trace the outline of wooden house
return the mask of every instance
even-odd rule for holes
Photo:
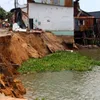
[[[90,15],[94,16],[94,33],[96,34],[96,38],[100,41],[100,11],[96,11],[94,12],[89,12]]]
[[[80,9],[79,2],[79,0],[76,0],[74,3],[74,32],[75,42],[81,44],[86,44],[84,45],[89,44],[91,43],[88,41],[94,40],[94,36],[95,37],[93,32],[94,30],[94,16],[93,16],[86,12]]]

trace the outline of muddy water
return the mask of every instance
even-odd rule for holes
[[[93,71],[85,72],[70,71],[52,72],[41,73],[26,75],[24,75],[20,77],[24,84],[27,89],[27,94],[24,96],[30,100],[34,100],[35,98],[39,98],[39,100],[43,100],[40,98],[44,98],[46,100],[100,100],[100,67],[98,66],[94,68]],[[92,58],[93,56],[93,49],[92,51],[90,49],[87,53],[89,56],[89,53],[92,55]],[[80,52],[83,54],[86,54],[85,51]],[[99,52],[100,52],[100,51],[95,51],[94,49],[95,54]],[[98,59],[99,56],[94,59]],[[90,52],[90,51],[92,52],[92,54]]]
[[[97,60],[100,60],[100,49],[84,49],[77,51],[79,52],[83,55],[93,58]]]

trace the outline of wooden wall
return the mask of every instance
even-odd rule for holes
[[[89,29],[89,27],[93,27],[94,21],[94,19],[92,18],[88,19],[85,20],[85,24]]]
[[[94,22],[94,18],[82,17],[78,17],[74,19],[77,20],[83,20],[84,21],[84,25],[82,25],[75,24],[75,30],[80,29],[81,25],[84,31],[85,30],[89,30],[87,29],[93,28]]]
[[[73,0],[65,0],[65,7],[73,7]]]

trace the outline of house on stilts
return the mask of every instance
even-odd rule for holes
[[[98,31],[97,33],[98,28],[97,30],[97,22],[99,22],[100,18],[99,20],[100,16],[98,19],[97,17],[99,16],[95,16],[98,14],[96,12],[92,13],[94,12],[89,13],[91,12],[86,12],[81,9],[79,4],[79,0],[75,0],[77,1],[74,1],[74,35],[75,43],[77,43],[83,45],[93,45],[97,44],[96,45],[100,43],[100,36]]]

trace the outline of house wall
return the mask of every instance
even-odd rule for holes
[[[78,22],[81,20],[85,21],[84,22],[84,26],[83,24],[85,30],[87,30],[93,27],[94,23],[94,18],[90,18],[86,17],[83,18],[81,17],[77,18],[76,17],[74,21],[76,22],[74,23],[75,25],[74,24],[75,31],[80,31],[80,27],[81,25],[80,26]]]
[[[73,5],[73,0],[34,0],[35,2],[40,3],[51,4],[55,5],[59,5],[68,7],[72,7]]]
[[[57,31],[73,31],[74,29],[74,23],[73,12],[73,8],[71,7],[65,7],[55,6],[42,4],[30,3],[29,4],[29,18],[31,18],[35,21],[32,22],[39,28],[44,29],[42,30]],[[74,33],[75,32],[71,33],[74,34]]]
[[[65,0],[60,0],[60,5],[64,6],[65,4]]]
[[[72,7],[73,5],[73,0],[64,0],[64,3],[65,7]],[[61,1],[62,1],[63,0],[61,0]]]
[[[35,2],[48,4],[59,5],[60,5],[64,6],[65,0],[35,0]]]
[[[94,19],[92,18],[85,20],[86,25],[89,29],[89,27],[93,27],[94,21]]]

